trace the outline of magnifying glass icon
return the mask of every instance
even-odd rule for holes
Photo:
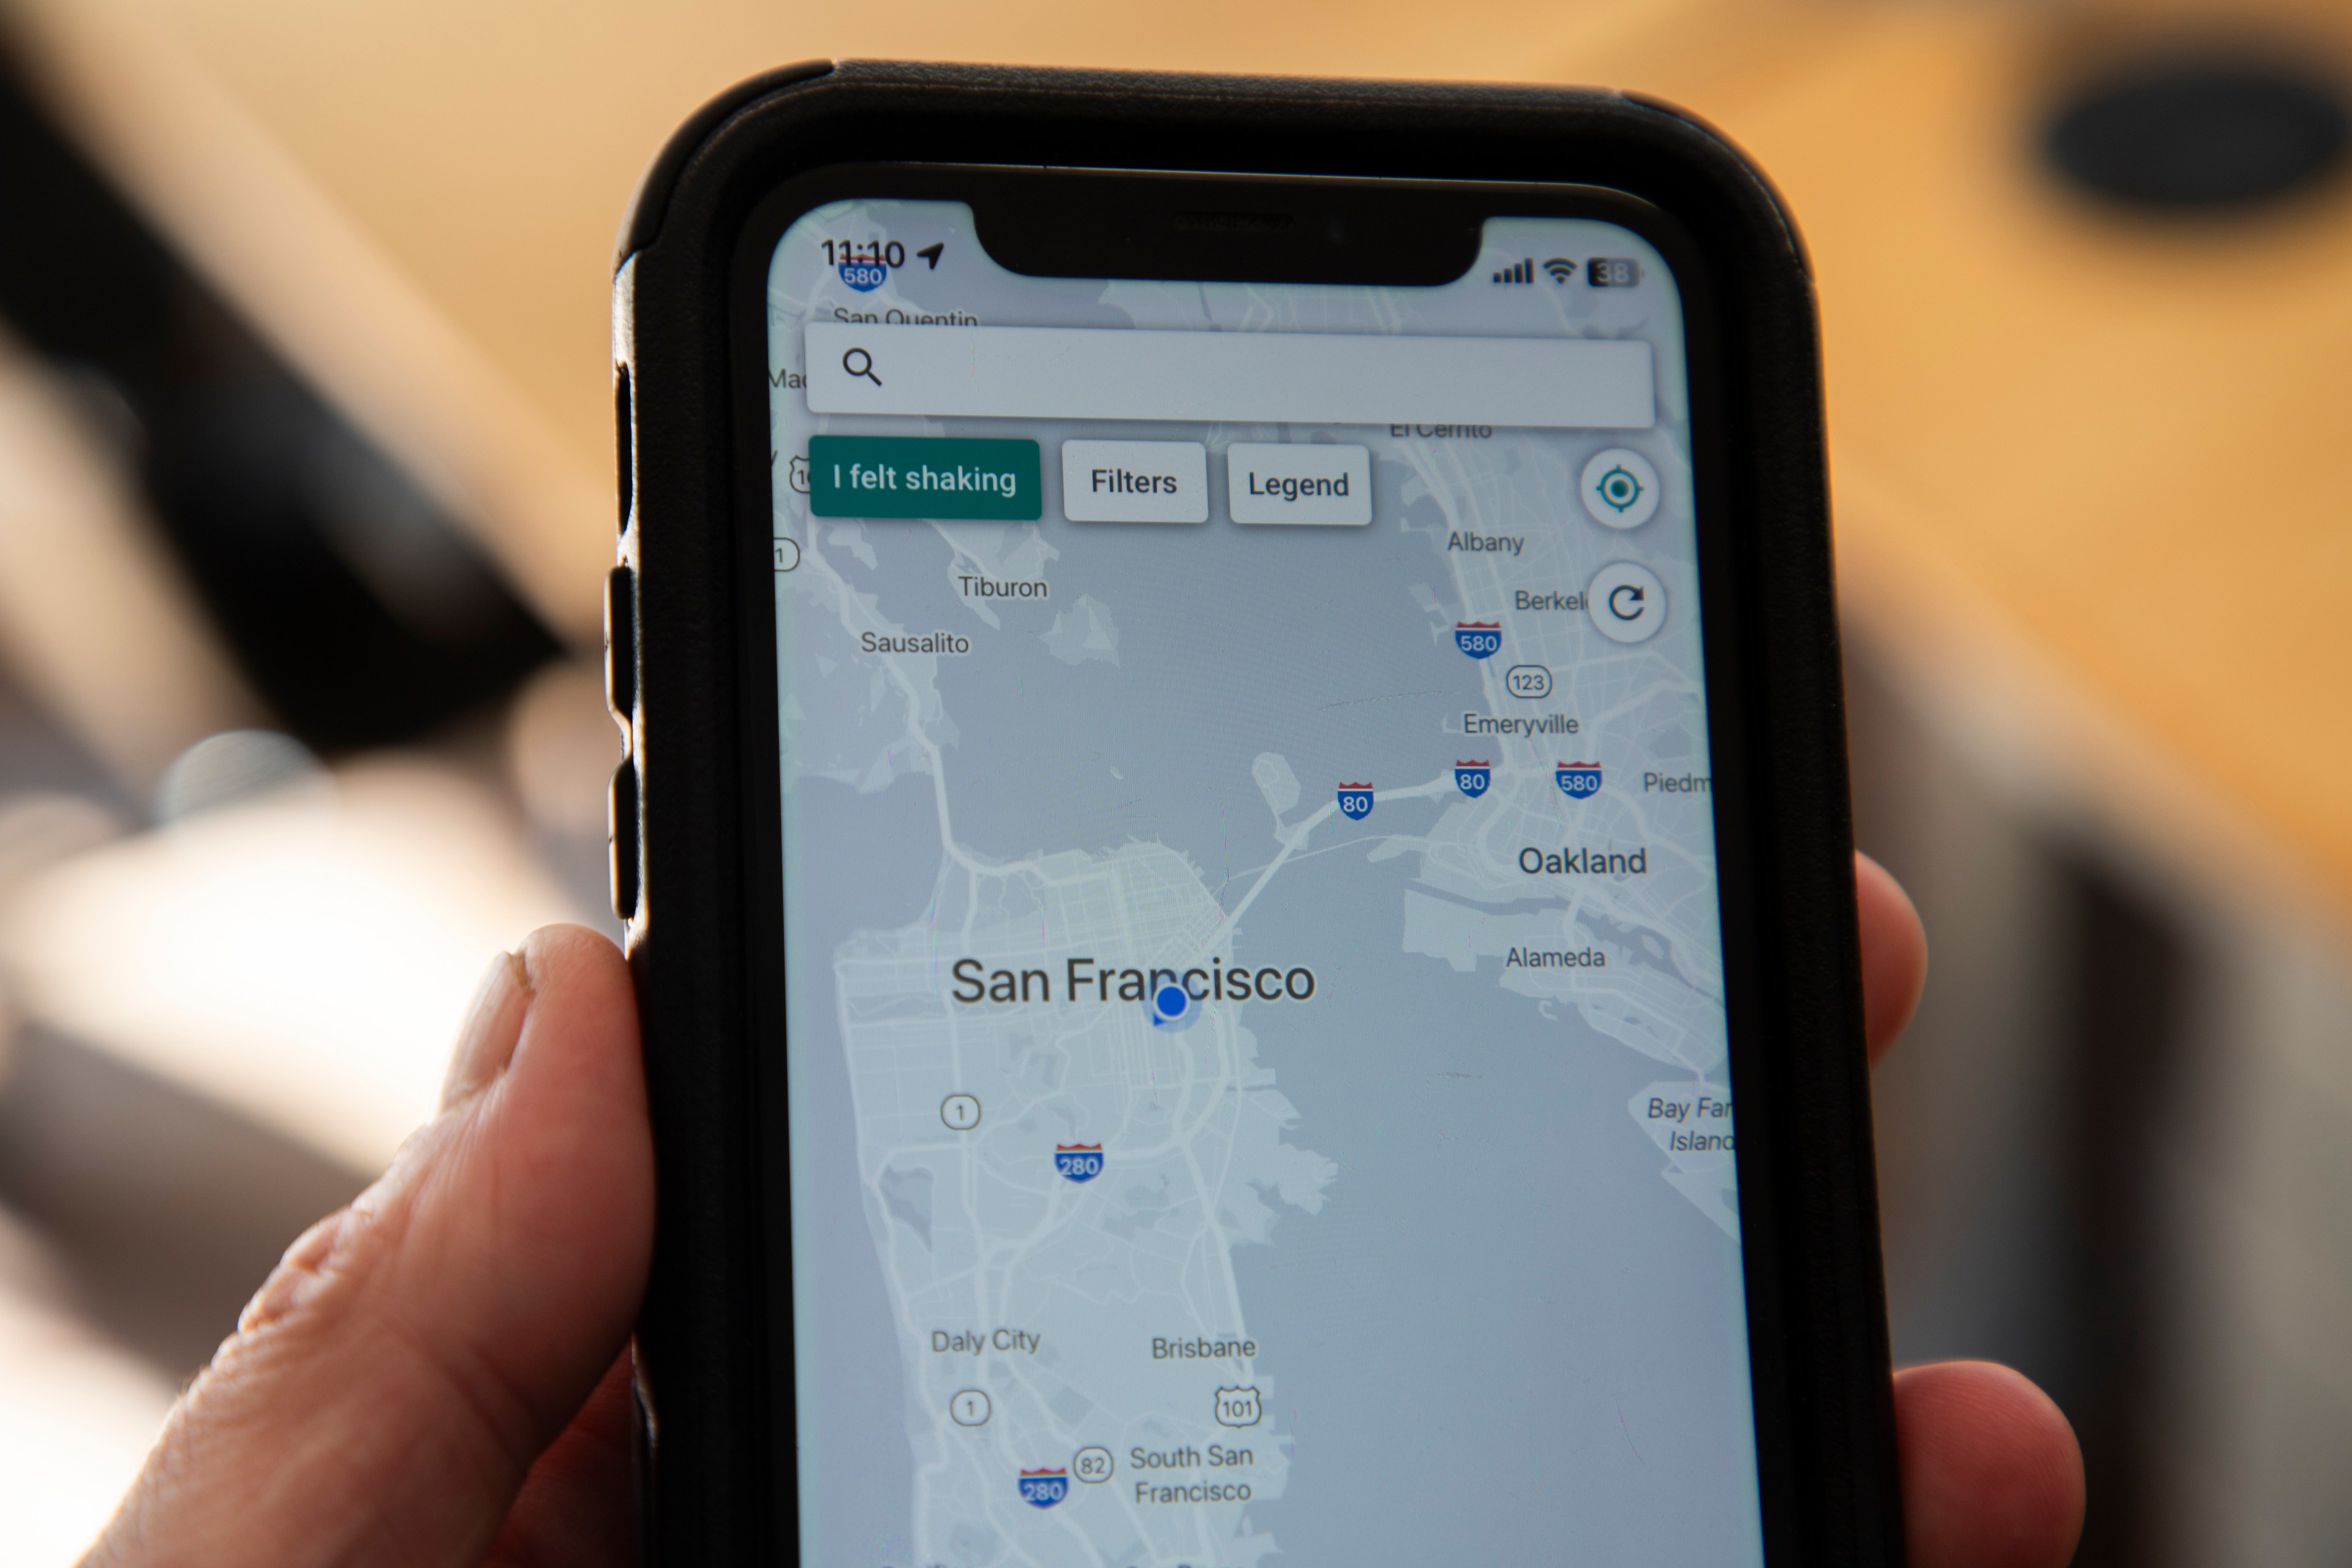
[[[883,384],[874,372],[872,356],[866,349],[853,347],[844,354],[842,363],[845,373],[852,376],[866,378],[878,387]]]

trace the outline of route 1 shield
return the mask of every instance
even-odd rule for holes
[[[1571,798],[1582,799],[1598,793],[1602,784],[1602,771],[1598,763],[1561,763],[1556,769],[1555,776],[1559,788]]]
[[[1040,1509],[1051,1508],[1067,1496],[1068,1483],[1066,1468],[1021,1470],[1019,1477],[1019,1491],[1023,1500]]]
[[[1457,647],[1474,659],[1485,659],[1491,657],[1500,649],[1500,623],[1457,623],[1455,633]]]
[[[1370,784],[1339,785],[1337,794],[1338,805],[1342,814],[1351,820],[1360,821],[1368,816],[1374,805],[1374,788]]]
[[[1456,763],[1454,769],[1454,776],[1457,786],[1464,795],[1472,799],[1479,798],[1489,789],[1491,779],[1491,765],[1484,763]]]
[[[1104,1164],[1101,1145],[1055,1145],[1055,1163],[1058,1173],[1074,1183],[1083,1184],[1100,1174]]]

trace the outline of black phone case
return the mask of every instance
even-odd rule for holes
[[[1772,1563],[1894,1564],[1903,1555],[1857,952],[1840,649],[1834,609],[1816,322],[1808,266],[1794,226],[1764,178],[1715,132],[1669,105],[1599,90],[813,61],[750,79],[700,110],[658,154],[631,201],[616,257],[614,341],[623,560],[608,607],[612,693],[632,739],[614,789],[614,879],[641,1008],[659,1183],[655,1268],[636,1340],[646,1561],[666,1566],[793,1562],[790,1418],[789,1303],[768,1300],[761,1159],[758,1040],[781,1038],[780,917],[758,907],[745,868],[779,856],[774,759],[742,745],[772,718],[774,657],[745,598],[772,593],[767,530],[742,527],[743,443],[764,444],[765,421],[733,405],[730,268],[747,218],[781,181],[829,164],[917,162],[1589,184],[1641,196],[1686,227],[1710,265],[1718,302],[1725,433],[1738,523],[1729,620],[1738,639],[1732,670],[1746,752],[1748,832],[1722,837],[1719,856],[1744,857],[1756,924],[1750,1027],[1762,1042],[1739,1069],[1739,1173],[1767,1555]]]

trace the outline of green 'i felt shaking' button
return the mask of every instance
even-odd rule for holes
[[[1035,440],[836,436],[814,436],[809,441],[811,513],[822,517],[955,519],[1033,521],[1042,517],[1041,455]]]

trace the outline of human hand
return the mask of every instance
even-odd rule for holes
[[[497,1563],[568,1567],[634,1561],[626,1341],[651,1258],[653,1173],[629,974],[609,942],[580,928],[550,928],[492,969],[461,1036],[438,1114],[358,1202],[299,1239],[174,1415],[84,1568],[168,1568],[178,1563],[274,1568],[317,1563],[402,1568]],[[1898,1373],[1895,1401],[1912,1568],[2059,1568],[2071,1554],[2082,1511],[2082,1470],[2070,1429],[2050,1401],[2013,1371],[1958,1362]],[[1866,858],[1857,866],[1868,1038],[1874,1058],[1893,1042],[1915,1007],[1925,973],[1925,942],[1907,898]]]
[[[611,942],[581,927],[553,927],[492,965],[457,1040],[437,1113],[355,1203],[299,1237],[244,1311],[236,1331],[178,1403],[139,1477],[82,1568],[291,1568],[298,1563],[404,1568],[489,1563],[566,1567],[635,1561],[627,1342],[650,1265],[655,1177],[630,975]]]

